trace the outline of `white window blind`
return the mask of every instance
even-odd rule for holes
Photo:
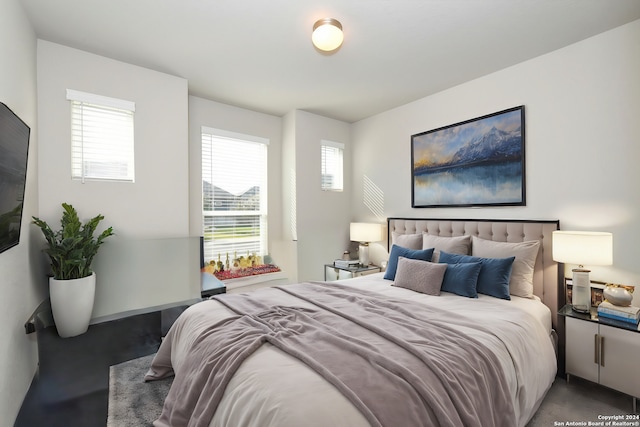
[[[72,178],[84,181],[88,179],[97,180],[111,180],[133,182],[135,178],[134,165],[134,120],[135,104],[131,102],[67,89],[67,99],[71,101],[72,165]]]
[[[343,191],[343,156],[344,144],[323,140],[321,143],[321,189],[324,191]]]
[[[230,259],[241,256],[256,255],[263,256],[267,254],[267,148],[268,140],[252,136],[237,134],[209,128],[202,128],[203,226],[204,254],[205,262]]]

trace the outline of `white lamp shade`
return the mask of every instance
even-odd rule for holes
[[[317,21],[313,26],[312,39],[313,44],[320,50],[329,52],[338,48],[342,43],[344,38],[341,23],[333,18],[325,18]]]
[[[613,263],[612,248],[612,234],[605,232],[569,231],[554,231],[552,236],[553,240],[552,245],[552,257],[554,261],[570,264],[584,265],[588,266],[593,265],[610,265]]]
[[[383,229],[382,224],[374,223],[350,223],[350,240],[353,241],[365,243],[376,242],[383,240]]]

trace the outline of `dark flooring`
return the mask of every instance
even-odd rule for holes
[[[86,333],[76,337],[63,339],[58,336],[55,326],[49,326],[36,328],[39,358],[38,370],[14,424],[15,427],[100,427],[106,425],[108,406],[109,366],[153,353],[157,351],[161,339],[175,319],[186,307],[177,307],[171,309],[136,315],[112,321],[91,325]]]

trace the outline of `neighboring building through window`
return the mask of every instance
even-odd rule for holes
[[[202,174],[203,196],[203,243],[204,259],[207,264],[218,265],[218,260],[227,273],[237,263],[236,267],[256,266],[268,263],[264,258],[267,254],[267,155],[268,139],[202,127]]]
[[[321,189],[324,191],[343,191],[343,158],[344,144],[325,140],[321,140]]]
[[[83,182],[87,179],[96,180],[110,180],[130,182],[134,182],[135,178],[134,163],[134,121],[135,103],[128,101],[67,89],[67,99],[71,101],[72,165],[72,178]]]

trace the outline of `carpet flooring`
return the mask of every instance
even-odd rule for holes
[[[601,416],[621,416],[633,413],[633,402],[632,397],[576,377],[571,377],[569,382],[562,378],[557,377],[537,412],[526,427],[568,426],[575,425],[596,425],[588,422],[598,423],[603,421]]]
[[[556,379],[537,412],[526,427],[542,427],[576,425],[588,425],[589,421],[594,422],[602,421],[599,416],[623,415],[632,413],[632,401],[631,397],[586,381],[572,377],[569,383],[562,378]],[[154,355],[150,355],[112,366],[110,370],[109,402],[107,427],[134,427],[149,426],[161,413],[163,401],[171,385],[172,378],[148,383],[142,381]]]
[[[150,426],[160,416],[164,400],[172,383],[172,378],[151,382],[144,382],[144,377],[152,361],[154,354],[109,367],[109,394],[107,427],[133,427]]]

